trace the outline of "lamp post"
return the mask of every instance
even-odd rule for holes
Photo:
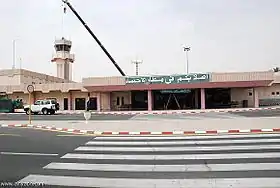
[[[183,47],[184,52],[186,52],[186,68],[187,70],[186,69],[188,75],[189,72],[189,65],[188,52],[189,52],[191,48],[189,47]]]
[[[14,38],[13,43],[13,62],[12,69],[15,69],[16,65],[15,66],[16,62],[16,41]]]
[[[136,68],[136,74],[138,77],[139,73],[139,64],[142,64],[144,62],[141,60],[136,60],[132,61],[132,64],[135,64]]]
[[[28,113],[29,117],[29,124],[31,124],[31,115],[32,109],[31,106],[32,108],[31,102],[32,104],[31,100],[31,96],[34,91],[34,86],[32,85],[28,85],[27,88],[27,90],[29,94],[29,115]]]

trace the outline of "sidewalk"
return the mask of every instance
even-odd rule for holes
[[[218,109],[205,109],[185,110],[165,110],[159,111],[161,110],[145,111],[105,111],[97,112],[93,111],[92,114],[103,115],[147,115],[152,114],[150,115],[165,114],[190,114],[205,113],[214,112],[218,113],[235,112],[257,111],[264,110],[275,110],[280,109],[280,106],[271,106],[269,107],[249,108],[238,108]],[[81,110],[66,110],[62,111],[58,111],[57,114],[81,114],[85,111]],[[14,114],[18,114],[25,113],[23,109],[16,109]]]
[[[202,131],[225,130],[238,130],[261,129],[271,129],[280,128],[280,117],[252,118],[241,118],[227,119],[210,119],[194,120],[188,119],[184,120],[182,119],[178,120],[174,119],[162,120],[138,120],[116,121],[89,121],[86,125],[86,121],[33,121],[34,125],[39,125],[59,128],[64,129],[85,130],[90,131],[113,132],[159,132],[182,131]],[[28,121],[0,121],[0,124],[28,124]]]
[[[94,114],[102,114],[107,115],[105,114],[112,115],[146,115],[151,114],[155,115],[160,114],[186,114],[205,113],[214,112],[218,113],[235,112],[257,111],[262,110],[273,110],[280,109],[280,106],[273,106],[269,107],[251,108],[238,108],[218,109],[206,109],[186,110],[167,110],[161,111],[157,110],[149,111],[117,111],[97,112],[91,112]],[[60,111],[57,113],[64,114],[81,114],[85,111]]]

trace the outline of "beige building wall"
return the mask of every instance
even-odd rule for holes
[[[268,87],[260,87],[253,89],[251,88],[232,88],[231,91],[231,100],[233,101],[237,101],[242,102],[242,100],[248,100],[248,103],[249,107],[253,107],[254,105],[254,89],[255,91],[256,93],[257,91],[258,99],[267,99],[280,98],[280,84],[274,84]],[[253,95],[250,95],[251,94]]]
[[[111,109],[116,109],[120,107],[121,105],[122,107],[122,98],[124,98],[124,103],[125,105],[129,104],[130,106],[131,102],[131,92],[129,91],[127,92],[111,92]],[[119,97],[119,105],[117,105],[117,101]]]
[[[248,100],[248,107],[254,107],[254,92],[252,88],[232,88],[231,91],[231,101],[235,101],[239,102],[239,106],[237,107],[242,107],[242,101],[244,100]]]
[[[67,93],[63,92],[61,94],[61,102],[59,102],[60,106],[60,110],[64,110],[64,98],[68,98],[68,110],[70,110],[71,106],[71,99],[70,92]]]
[[[14,85],[18,85],[22,84],[20,82],[21,74],[20,70],[15,69],[15,70],[10,69],[8,70],[0,70],[0,85],[4,86],[8,85],[12,86]]]
[[[4,86],[5,85],[20,85],[20,75],[16,75],[6,76],[0,75],[0,85]]]
[[[95,86],[112,85],[125,85],[125,77],[119,76],[114,76],[112,77],[93,77],[83,78],[82,81],[83,85],[86,86]]]
[[[111,98],[110,100],[111,95],[110,92],[104,92],[100,94],[100,110],[103,111],[110,111],[111,109]]]
[[[9,85],[9,86],[25,84],[41,84],[60,83],[68,83],[73,81],[71,81],[65,80],[57,77],[45,74],[35,72],[27,70],[21,69],[8,69],[6,70],[0,70],[0,85]]]
[[[276,83],[278,84],[274,84],[269,87],[264,87],[258,88],[259,96],[260,99],[278,98],[280,98],[280,83]]]
[[[85,98],[86,100],[85,101],[85,105],[86,107],[86,103],[88,98],[88,92],[75,91],[71,91],[72,97],[72,102],[73,110],[77,109],[76,108],[75,103],[75,99],[78,98]]]
[[[41,84],[58,83],[67,83],[71,81],[66,80],[53,76],[45,74],[35,72],[27,70],[21,69],[20,68],[21,80],[21,84]]]
[[[234,72],[216,73],[211,73],[211,79],[210,77],[211,82],[224,82],[241,81],[246,81],[265,80],[273,80],[274,78],[274,73],[270,71],[261,71],[259,72]]]
[[[98,97],[98,93],[96,92],[90,92],[89,95],[90,93],[90,97]],[[83,93],[85,93],[84,91]],[[88,94],[88,93],[87,92],[87,94]]]
[[[275,74],[274,72],[274,83],[280,83],[280,72],[276,72]]]

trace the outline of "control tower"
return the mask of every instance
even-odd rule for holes
[[[74,54],[70,54],[72,43],[70,40],[66,40],[66,39],[62,37],[61,39],[57,40],[55,40],[55,46],[54,44],[55,49],[55,53],[53,56],[51,61],[56,63],[57,67],[57,77],[67,80],[72,80],[72,63],[73,63],[75,59]]]

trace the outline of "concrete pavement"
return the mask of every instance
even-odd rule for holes
[[[221,112],[210,112],[212,111],[201,113],[193,113],[183,114],[179,113],[179,114],[175,113],[167,114],[92,114],[91,121],[112,120],[133,120],[166,119],[194,119],[198,120],[207,118],[210,119],[226,119],[242,117],[280,117],[280,109],[272,109],[268,110],[264,109],[262,110],[251,111]],[[82,112],[79,114],[62,114],[50,115],[44,116],[46,115],[32,115],[33,121],[80,121],[84,120],[84,116],[83,116]],[[25,114],[0,114],[0,120],[5,121],[27,121],[29,117]]]
[[[10,128],[6,128],[0,127],[0,182],[15,182],[27,175],[31,173],[35,173],[43,167],[52,161],[58,159],[66,153],[72,150],[79,145],[89,140],[89,137],[69,137],[69,134],[63,133],[67,136],[62,136],[62,133],[54,132],[50,132],[39,130],[28,129]]]
[[[49,118],[58,117],[66,117],[65,121],[51,121],[51,119],[43,120],[38,119],[32,122],[29,127],[38,128],[43,128],[49,130],[53,130],[80,133],[96,135],[106,135],[111,134],[115,135],[122,134],[137,134],[154,135],[168,134],[179,135],[183,134],[187,135],[194,134],[212,134],[243,133],[248,133],[255,132],[253,133],[270,132],[279,132],[280,128],[279,124],[280,118],[277,110],[273,111],[266,111],[261,112],[264,113],[275,115],[274,117],[259,117],[259,112],[246,112],[247,117],[228,112],[220,113],[212,112],[193,114],[170,114],[152,115],[148,114],[144,115],[136,115],[127,119],[128,115],[93,115],[93,119],[87,122],[79,120],[67,120],[68,115],[50,116],[36,116],[39,117],[45,117]],[[0,124],[8,125],[15,124],[19,125],[29,124],[28,120],[20,120],[16,119],[11,121],[12,116],[6,120],[0,121]],[[97,116],[102,117],[101,120],[95,119]],[[126,120],[125,121],[118,119],[121,117]],[[256,115],[252,117],[249,116],[254,113]],[[110,117],[112,119],[106,120],[106,117]],[[83,119],[80,113],[80,119]],[[15,118],[20,115],[14,115]],[[69,115],[74,117],[76,115]]]
[[[53,115],[32,115],[32,120],[35,121],[76,121],[81,121],[85,119],[83,114],[57,114]],[[98,120],[96,121],[105,120],[127,120],[131,118],[136,115],[98,115],[92,114],[92,120]],[[4,113],[0,114],[0,120],[5,121],[10,121],[8,120],[17,121],[27,121],[29,118],[29,116],[25,114],[2,114]]]
[[[54,186],[71,186],[109,188],[152,188],[156,187],[165,188],[228,188],[226,187],[235,188],[274,188],[279,187],[280,181],[280,135],[276,134],[270,135],[237,135],[182,137],[97,137],[82,144],[59,158],[54,159],[40,170],[29,174],[18,182],[23,183],[29,182],[36,183],[43,183]]]
[[[141,131],[151,131],[155,132],[160,131],[192,131],[196,130],[200,131],[213,130],[217,130],[240,129],[244,130],[249,129],[268,129],[279,128],[280,117],[265,117],[261,118],[248,118],[216,119],[202,119],[198,120],[190,119],[183,119],[149,120],[137,120],[115,121],[90,121],[87,123],[84,121],[34,121],[33,124],[36,125],[42,125],[60,128],[95,131],[128,131],[132,132]],[[28,121],[1,121],[0,124],[28,124]]]
[[[216,113],[225,112],[241,112],[254,111],[271,110],[275,110],[280,109],[280,108],[279,104],[278,106],[271,106],[255,108],[230,108],[210,109],[199,109],[179,110],[163,110],[143,111],[110,111],[92,112],[93,114],[106,115],[139,115],[148,114],[153,115],[158,114],[156,115],[165,114],[188,114],[199,113],[218,112]],[[79,114],[84,112],[82,111],[75,111],[72,110],[68,111],[60,111],[57,113],[66,114]]]

